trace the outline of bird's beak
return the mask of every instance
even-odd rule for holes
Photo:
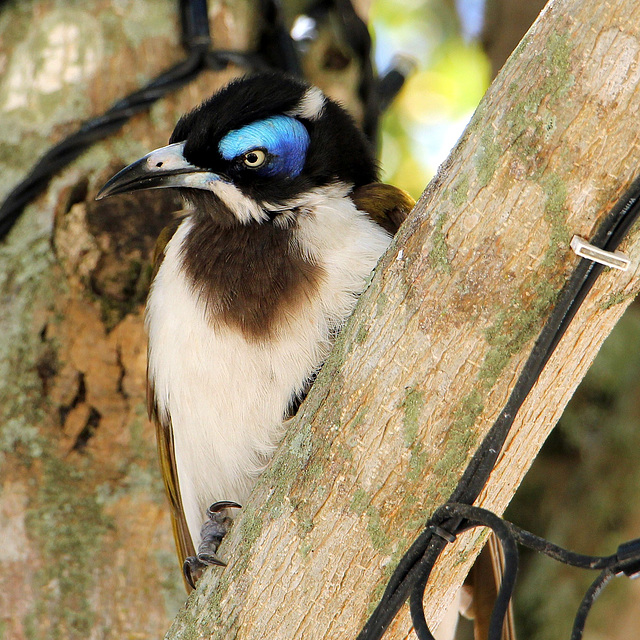
[[[193,165],[186,161],[183,154],[184,142],[169,145],[155,150],[121,170],[104,185],[96,197],[99,200],[114,195],[140,190],[160,188],[173,188],[178,187],[211,190],[213,183],[222,179],[219,175]]]

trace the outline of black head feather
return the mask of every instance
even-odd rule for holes
[[[171,136],[170,143],[186,141],[184,154],[190,162],[206,163],[212,152],[217,152],[217,146],[223,136],[230,131],[264,118],[292,110],[302,97],[308,86],[286,75],[277,73],[265,73],[241,78],[233,81],[179,120]]]
[[[368,141],[347,112],[332,100],[326,99],[321,116],[310,119],[300,115],[295,117],[307,128],[310,139],[305,165],[301,174],[293,178],[261,177],[252,172],[242,171],[221,156],[217,145],[226,134],[258,120],[295,111],[310,85],[280,73],[263,73],[244,77],[234,81],[180,119],[170,139],[171,143],[185,141],[184,156],[192,164],[229,177],[248,196],[260,202],[285,203],[311,188],[324,185],[337,180],[356,187],[376,181],[378,172],[374,154]]]

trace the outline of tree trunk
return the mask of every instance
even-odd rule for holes
[[[171,638],[354,638],[379,599],[389,575],[430,514],[449,496],[468,462],[502,408],[562,287],[579,260],[568,247],[573,233],[588,239],[636,175],[640,154],[634,122],[640,103],[640,7],[632,0],[600,1],[566,0],[551,3],[502,70],[458,144],[388,252],[282,445],[220,551],[230,566],[209,571],[166,637]],[[519,413],[498,464],[477,504],[502,512],[602,342],[638,290],[640,235],[637,224],[622,246],[633,262],[629,272],[608,271],[597,282]],[[447,551],[430,582],[425,599],[429,621],[436,621],[464,576],[477,549],[478,534],[468,534]],[[406,638],[410,624],[402,617],[386,635],[390,638]]]
[[[145,396],[146,341],[142,323],[142,309],[150,273],[150,259],[157,234],[182,203],[168,192],[145,193],[96,203],[93,198],[102,184],[120,168],[154,148],[165,145],[177,119],[245,69],[232,67],[221,73],[208,72],[128,122],[120,133],[95,146],[53,179],[47,192],[30,204],[0,249],[0,529],[0,636],[5,640],[66,638],[157,638],[166,630],[185,596],[157,461],[154,432],[147,420]],[[69,7],[36,2],[5,3],[0,18],[0,197],[4,197],[54,143],[185,57],[181,43],[177,0],[134,2],[94,0]],[[313,81],[345,101],[357,113],[358,64],[351,51],[323,35],[304,64]],[[254,51],[260,30],[256,2],[208,0],[214,49]],[[340,70],[327,64],[337,56]]]
[[[186,597],[175,555],[167,506],[158,467],[154,431],[146,416],[145,389],[146,343],[141,313],[150,271],[150,258],[158,232],[181,203],[174,196],[94,203],[95,192],[118,169],[155,147],[166,144],[176,120],[240,71],[233,68],[217,74],[209,72],[131,120],[120,133],[95,146],[54,178],[47,192],[30,204],[0,249],[0,482],[0,636],[5,639],[159,638]],[[97,0],[67,6],[63,3],[4,3],[0,17],[0,196],[4,197],[52,144],[185,57],[180,41],[178,1],[128,2]],[[250,2],[210,2],[211,23],[218,48],[248,50],[253,45],[255,10]]]

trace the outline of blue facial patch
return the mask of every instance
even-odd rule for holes
[[[219,150],[223,158],[227,160],[232,160],[254,149],[262,149],[267,152],[268,158],[265,164],[254,170],[258,174],[264,176],[282,176],[295,177],[299,175],[303,168],[310,139],[305,126],[295,118],[279,115],[254,122],[239,129],[231,131],[222,138],[219,144]]]

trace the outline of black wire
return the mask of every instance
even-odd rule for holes
[[[504,554],[504,568],[500,586],[491,616],[489,630],[489,640],[500,640],[504,623],[517,577],[519,559],[516,541],[510,529],[509,524],[488,510],[463,504],[448,504],[444,506],[443,511],[462,516],[468,520],[467,528],[485,526],[491,529],[501,544]]]
[[[286,26],[280,0],[261,0],[261,13],[265,26],[260,37],[259,49],[267,67],[279,69],[295,76],[302,77],[303,73],[301,61],[294,42]]]
[[[578,610],[574,623],[571,640],[581,640],[587,616],[595,600],[611,579],[617,575],[624,573],[631,577],[636,576],[640,565],[640,539],[630,541],[619,546],[617,553],[607,556],[591,556],[578,554],[558,546],[516,526],[483,508],[459,503],[447,503],[438,509],[431,519],[431,528],[434,538],[452,522],[457,522],[456,530],[457,535],[474,527],[490,527],[503,548],[504,556],[504,566],[499,590],[490,619],[488,640],[500,640],[517,575],[518,563],[517,542],[565,564],[587,569],[603,569],[585,595]],[[427,580],[435,562],[434,554],[427,553],[423,559],[425,575],[416,580],[411,595],[411,614],[415,632],[420,640],[435,640],[426,623],[422,602]],[[445,533],[446,540],[452,542],[456,540]]]
[[[208,50],[211,44],[211,40],[209,26],[207,0],[180,0],[180,8],[182,39],[183,46],[189,51],[200,50]]]
[[[445,523],[458,519],[459,524],[456,529],[457,534],[475,527],[490,527],[502,545],[504,555],[504,571],[490,620],[489,631],[489,640],[500,640],[504,623],[516,580],[519,560],[516,541],[509,523],[488,510],[464,504],[446,503],[434,514],[432,521],[437,522],[443,519]],[[429,576],[436,560],[425,562],[424,573],[415,583],[411,593],[410,610],[414,629],[419,640],[434,640],[426,622],[423,605],[424,590]]]
[[[413,584],[419,577],[423,566],[419,563],[423,560],[427,567],[431,558],[434,562],[446,545],[446,540],[432,535],[432,530],[424,529],[403,557],[395,570],[375,611],[369,618],[358,636],[358,640],[365,640],[381,638],[391,622],[408,597]]]
[[[607,568],[602,571],[590,586],[581,603],[575,618],[571,636],[571,640],[581,640],[588,615],[594,602],[604,588],[615,575],[611,569]]]
[[[440,538],[434,536],[431,541],[428,553],[424,555],[417,567],[417,575],[412,589],[410,595],[410,612],[415,633],[420,640],[435,640],[429,629],[425,618],[422,600],[425,588],[436,560],[442,550],[446,545],[446,541]]]
[[[518,527],[510,523],[507,523],[515,540],[519,543],[533,550],[565,564],[579,568],[595,570],[602,569],[613,566],[617,559],[617,555],[605,556],[590,556],[576,553],[565,549]]]

